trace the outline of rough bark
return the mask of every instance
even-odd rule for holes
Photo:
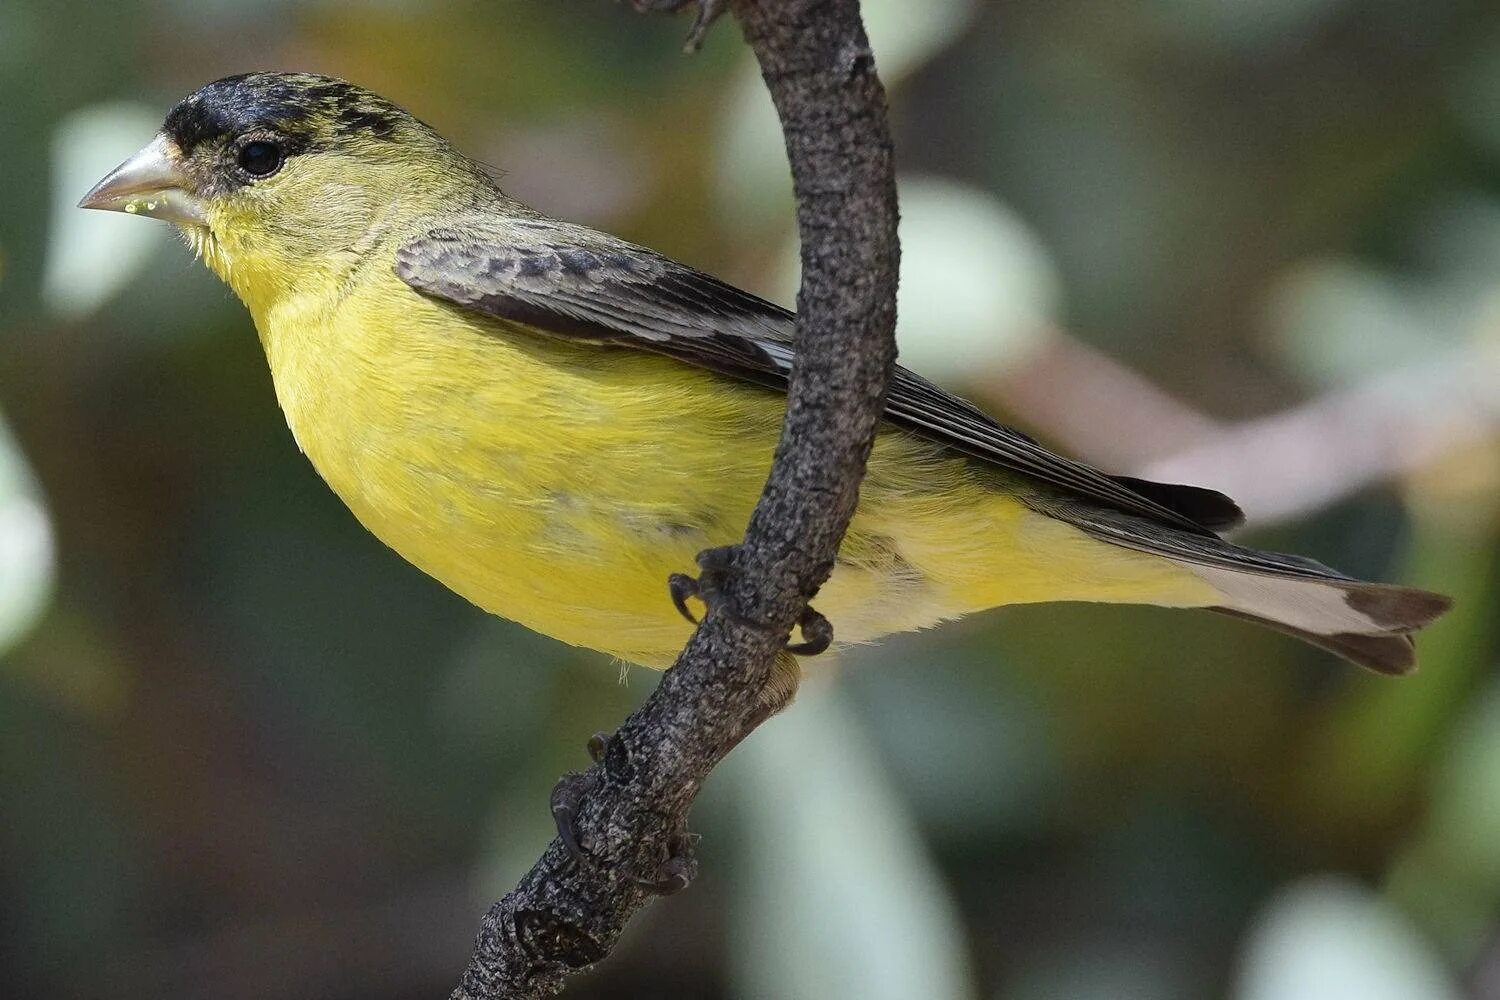
[[[898,258],[896,194],[885,99],[855,0],[730,0],[731,9],[758,61],[782,122],[795,186],[803,268],[797,325],[798,359],[792,375],[786,420],[766,487],[740,544],[731,549],[703,621],[648,700],[607,741],[598,763],[569,779],[578,799],[575,829],[588,863],[578,864],[557,838],[515,888],[487,912],[454,1000],[536,997],[557,993],[566,977],[607,956],[627,921],[658,892],[692,874],[686,815],[708,773],[765,717],[761,693],[795,622],[828,576],[854,509],[895,356],[894,332]],[[644,9],[687,6],[671,0],[637,1]],[[702,0],[710,14],[721,4]]]

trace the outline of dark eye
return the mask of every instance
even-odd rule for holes
[[[283,163],[283,153],[279,146],[268,140],[254,140],[241,147],[236,158],[237,165],[248,174],[257,177],[266,177],[276,172]]]

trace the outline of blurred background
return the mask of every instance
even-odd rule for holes
[[[1049,442],[1114,470],[1219,487],[1245,502],[1250,543],[1304,552],[1355,573],[1449,592],[1458,610],[1422,636],[1420,673],[1398,681],[1366,675],[1292,641],[1209,615],[1073,605],[1006,610],[820,665],[794,708],[762,729],[713,779],[696,814],[703,870],[690,892],[652,906],[610,960],[572,985],[568,996],[932,1000],[1449,1000],[1500,997],[1500,7],[1473,0],[865,0],[879,66],[891,90],[904,198],[901,342],[905,361]],[[645,242],[788,303],[797,285],[789,187],[776,122],[737,30],[725,21],[696,58],[679,56],[686,20],[639,17],[605,0],[212,0],[8,0],[0,5],[0,949],[0,994],[32,998],[415,998],[447,995],[487,902],[509,887],[552,835],[546,794],[595,730],[612,729],[655,680],[484,616],[393,556],[355,523],[295,450],[246,313],[161,225],[73,209],[89,184],[148,139],[171,104],[207,80],[246,69],[299,68],[348,77],[399,101],[505,175],[506,188],[537,207]]]

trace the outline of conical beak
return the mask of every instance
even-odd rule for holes
[[[174,143],[159,134],[152,142],[113,170],[87,193],[79,203],[80,208],[127,212],[187,225],[205,226],[209,223],[204,204],[187,190],[187,180],[177,165],[178,153]]]

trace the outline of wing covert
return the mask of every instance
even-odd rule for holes
[[[415,289],[481,313],[534,328],[549,335],[634,347],[783,391],[792,367],[794,313],[657,253],[591,230],[538,216],[507,219],[486,216],[469,223],[435,229],[397,250],[394,272]],[[981,409],[898,366],[887,399],[887,418],[921,435],[1089,501],[1201,535],[1239,523],[1243,516],[1230,499],[1212,491],[1113,477],[1049,451],[1024,434],[1001,425]]]

